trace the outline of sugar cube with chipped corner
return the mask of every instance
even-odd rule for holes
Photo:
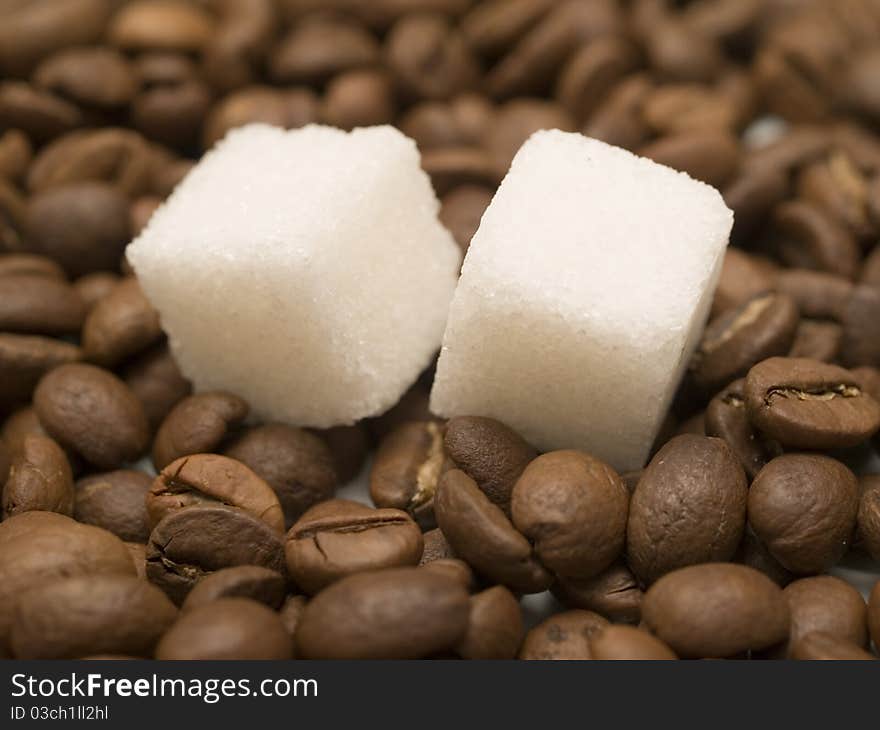
[[[198,163],[126,251],[146,295],[156,307],[182,370],[199,390],[226,389],[248,400],[257,418],[322,428],[347,423],[388,410],[408,388],[438,351],[460,264],[460,250],[438,220],[438,203],[413,141],[389,126],[344,131],[315,125],[291,132],[266,125],[250,125],[233,131]]]
[[[543,131],[535,133],[521,148],[474,235],[452,303],[431,398],[432,411],[442,416],[477,415],[494,417],[514,427],[542,451],[574,447],[589,452],[623,471],[643,466],[708,314],[732,224],[732,214],[715,189],[669,168],[576,133]]]

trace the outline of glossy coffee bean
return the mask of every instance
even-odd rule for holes
[[[595,634],[590,640],[590,650],[592,658],[596,660],[674,660],[678,658],[670,648],[659,639],[646,631],[630,626],[608,626]]]
[[[413,520],[404,512],[394,509],[374,509],[348,500],[331,500],[317,505],[307,512],[293,525],[286,538],[285,549],[288,568],[293,579],[306,593],[315,594],[331,583],[351,574],[378,568],[413,566],[418,564],[423,552],[422,534]]]
[[[554,614],[527,632],[517,658],[524,660],[584,660],[593,658],[590,646],[591,639],[608,625],[606,619],[591,611],[575,609]]]
[[[145,501],[153,481],[149,475],[143,472],[127,469],[91,475],[80,479],[76,482],[74,509],[74,516],[77,521],[106,529],[127,542],[146,543],[150,533],[149,521]]]
[[[836,322],[801,319],[798,325],[793,343],[787,356],[794,358],[803,358],[827,362],[832,362],[836,360],[840,352],[844,334],[843,328]]]
[[[57,339],[41,336],[0,333],[0,404],[8,406],[28,401],[36,385],[44,374],[56,367],[67,363],[76,362],[82,359],[82,350],[77,346]]]
[[[65,453],[52,439],[39,436],[28,436],[24,441],[21,449],[14,455],[2,493],[2,509],[3,519],[7,519],[17,514],[30,511],[47,511],[72,516],[74,509],[74,493],[72,472]]]
[[[148,350],[128,363],[122,372],[122,377],[143,406],[151,429],[156,430],[173,407],[192,392],[191,383],[182,375],[166,344],[161,344]]]
[[[525,634],[519,602],[509,590],[502,586],[494,586],[470,597],[470,614],[467,628],[463,638],[455,647],[455,652],[464,659],[514,659]]]
[[[773,290],[777,274],[774,267],[764,260],[733,247],[728,247],[725,252],[719,280],[713,300],[712,309],[712,317],[743,305],[761,295]]]
[[[752,426],[745,406],[744,391],[744,379],[739,379],[727,386],[712,399],[706,409],[705,422],[706,435],[723,439],[739,461],[750,481],[768,461],[767,450],[759,435]]]
[[[31,274],[0,277],[0,331],[25,334],[66,335],[78,333],[85,318],[85,306],[74,288],[64,281],[53,277]]]
[[[369,436],[362,421],[350,426],[338,426],[325,429],[312,430],[329,448],[335,469],[337,482],[341,485],[347,484],[359,475],[367,459],[370,449]]]
[[[285,577],[276,571],[252,564],[221,569],[210,574],[201,579],[187,596],[182,606],[182,610],[190,610],[223,598],[247,598],[264,604],[273,609],[278,609],[284,600],[286,585]]]
[[[852,282],[840,276],[826,272],[794,268],[781,270],[776,278],[776,286],[777,290],[791,297],[796,303],[801,314],[805,317],[842,321],[854,288]]]

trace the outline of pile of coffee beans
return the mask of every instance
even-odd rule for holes
[[[880,366],[880,0],[33,0],[0,5],[0,657],[618,659],[732,658],[869,659],[880,645],[880,582],[866,600],[838,566],[880,566]],[[385,416],[321,432],[249,419],[249,404],[233,392],[192,393],[168,349],[158,318],[124,259],[124,247],[204,151],[230,129],[254,120],[291,128],[317,121],[344,128],[390,122],[415,139],[441,202],[441,218],[464,250],[520,143],[541,127],[578,130],[687,172],[719,188],[737,217],[708,324],[646,468],[625,475],[581,451],[538,452],[511,428],[487,417],[433,418],[427,409],[430,371]],[[372,506],[336,497],[337,488],[367,469]],[[526,620],[528,596],[550,590],[555,609],[538,624]]]

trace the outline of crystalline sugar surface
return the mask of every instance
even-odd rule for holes
[[[428,364],[440,341],[461,258],[456,244],[437,219],[438,203],[426,175],[421,171],[416,144],[391,127],[362,128],[349,133],[317,125],[290,132],[264,125],[251,125],[232,132],[193,169],[126,252],[145,292],[158,310],[181,368],[200,390],[225,388],[247,399],[258,417],[323,428],[379,413],[392,406]]]
[[[578,134],[548,131],[535,133],[520,150],[472,240],[450,311],[431,402],[433,411],[445,416],[468,414],[495,417],[511,425],[542,450],[580,447],[624,471],[642,466],[705,321],[732,223],[732,215],[716,190],[674,170]]]

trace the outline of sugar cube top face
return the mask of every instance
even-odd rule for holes
[[[251,125],[232,132],[193,169],[126,252],[147,296],[158,310],[181,368],[199,390],[226,389],[247,399],[257,417],[313,427],[329,427],[383,412],[414,382],[439,347],[460,263],[459,248],[437,219],[438,203],[412,141],[390,126],[343,131],[314,125],[292,132],[264,125]]]
[[[706,319],[732,224],[732,214],[715,189],[669,168],[576,133],[545,131],[536,133],[522,146],[471,242],[450,312],[431,400],[432,410],[442,416],[483,415],[505,421],[542,450],[582,448],[623,471],[642,467]]]

